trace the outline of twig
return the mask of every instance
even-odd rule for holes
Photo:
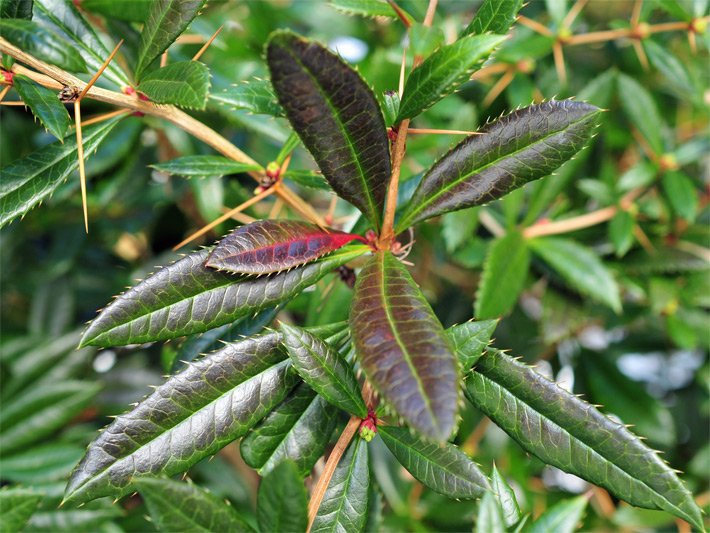
[[[562,27],[569,28],[585,6],[589,0],[578,0],[573,6],[564,18],[562,22]]]
[[[494,85],[489,91],[487,95],[484,98],[483,103],[484,107],[490,106],[495,100],[505,89],[512,81],[515,75],[513,69],[508,69]]]
[[[505,230],[498,222],[489,212],[482,208],[479,215],[479,220],[484,227],[493,235],[496,237],[500,237],[506,234]]]
[[[554,36],[551,30],[538,22],[528,18],[527,16],[519,15],[517,20],[520,24],[529,28],[536,32],[545,36],[552,37]]]

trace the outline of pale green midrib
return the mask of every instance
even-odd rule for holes
[[[345,127],[339,112],[321,86],[317,79],[296,55],[292,54],[286,47],[282,47],[301,67],[303,71],[312,81],[336,119],[334,121],[344,138],[358,170],[359,180],[367,202],[376,229],[379,228],[381,221],[381,214],[376,205],[360,160],[358,156],[358,152],[355,148]]]
[[[382,306],[391,330],[397,344],[401,349],[404,360],[407,364],[413,377],[417,383],[417,387],[424,402],[426,409],[429,413],[432,423],[437,429],[441,430],[438,420],[432,409],[429,397],[424,390],[423,385],[416,368],[412,361],[409,353],[401,339],[398,331],[395,325],[396,323],[390,311],[385,288],[386,269],[385,265],[386,259],[384,252],[382,255],[380,272],[381,278],[380,289],[380,293],[382,300]]]
[[[670,507],[677,510],[683,516],[691,517],[692,515],[680,508],[666,497],[645,482],[636,477],[604,455],[579,437],[561,426],[544,414],[530,405],[529,403],[492,378],[479,371],[472,371],[493,383],[506,393],[513,397],[513,398],[527,407],[550,424],[558,428],[564,433],[572,437],[583,447],[590,450],[623,473],[627,477],[632,481],[636,481],[646,488],[653,494],[667,502]],[[676,487],[672,490],[678,490]],[[652,454],[652,450],[649,450]]]
[[[353,459],[348,468],[345,485],[342,496],[339,500],[335,513],[335,522],[340,525],[340,517],[343,511],[344,505],[347,500],[348,491],[352,483],[353,477],[352,475],[356,462],[357,464],[359,447],[363,445],[359,438],[356,445],[358,449],[353,451]]]
[[[562,132],[586,120],[599,113],[598,109],[586,115],[575,121],[568,124],[564,127],[554,131],[536,141],[504,155],[485,165],[478,167],[454,180],[449,184],[444,186],[436,193],[418,204],[415,209],[408,213],[402,220],[406,220],[409,225],[411,220],[416,218],[416,215],[431,204],[438,198],[473,175],[478,174],[496,164],[500,161],[514,156],[538,144],[542,143],[549,138]],[[425,176],[420,183],[424,183]],[[400,221],[399,227],[402,223]]]

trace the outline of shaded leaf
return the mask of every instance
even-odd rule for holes
[[[497,496],[504,522],[506,527],[511,527],[517,523],[522,517],[515,493],[494,465],[491,477],[491,483],[493,490]]]
[[[382,0],[330,0],[329,5],[340,11],[350,14],[368,17],[381,17],[398,18],[397,14],[390,4]],[[403,11],[407,20],[411,21],[415,20],[409,14]]]
[[[34,447],[11,455],[5,454],[0,458],[0,470],[3,480],[21,483],[40,483],[65,479],[67,475],[82,456],[84,451],[82,447],[76,445],[53,443]]]
[[[621,257],[626,254],[633,244],[634,240],[633,229],[635,224],[633,215],[627,211],[623,210],[619,210],[610,221],[608,230],[610,240],[614,246],[617,257]]]
[[[33,0],[0,0],[0,18],[5,19],[11,18],[12,19],[32,19],[32,12]]]
[[[467,381],[465,391],[467,398],[528,451],[547,463],[585,479],[608,490],[618,497],[634,505],[665,510],[690,522],[700,529],[702,520],[698,507],[673,470],[624,426],[606,417],[591,405],[574,396],[529,368],[498,351],[489,349],[478,361],[476,368]]]
[[[313,156],[324,176],[338,194],[361,210],[377,229],[380,225],[386,190],[391,171],[388,139],[382,114],[371,90],[356,71],[324,47],[287,31],[279,31],[272,34],[267,46],[267,58],[273,86],[290,122],[305,146]]]
[[[621,301],[618,286],[611,272],[600,259],[594,251],[570,239],[557,237],[545,237],[528,241],[530,248],[564,278],[569,285],[581,293],[587,295],[592,299],[608,306],[616,312],[621,312]]]
[[[512,231],[491,243],[476,296],[475,309],[475,316],[481,319],[497,317],[509,313],[517,301],[527,278],[530,259],[529,251],[525,240],[520,232]]]
[[[212,251],[208,249],[193,253],[166,267],[159,270],[110,303],[90,325],[82,338],[81,345],[111,346],[162,340],[205,331],[275,305],[295,295],[339,266],[366,252],[368,248],[362,246],[348,248],[317,262],[274,275],[257,278],[243,278],[203,266]]]
[[[568,0],[545,0],[546,7],[548,12],[558,26],[562,26],[563,21],[568,12]]]
[[[522,0],[485,0],[478,9],[475,16],[471,22],[462,33],[461,36],[472,34],[481,35],[487,32],[498,34],[506,34],[513,23],[522,5]]]
[[[14,161],[0,170],[0,228],[16,218],[27,213],[30,209],[48,198],[65,179],[78,167],[76,139],[72,134],[64,143],[57,142],[44,147],[24,158]],[[84,153],[88,155],[94,151],[121,118],[115,118],[84,129],[83,134]]]
[[[443,47],[431,55],[409,74],[405,85],[398,116],[396,122],[400,122],[404,119],[415,117],[441,99],[455,90],[459,85],[468,80],[475,70],[477,65],[487,58],[493,49],[504,40],[505,36],[493,35],[469,35],[458,40],[454,43]]]
[[[292,461],[284,461],[264,477],[259,487],[257,498],[257,518],[260,532],[298,532],[306,530],[307,522],[307,496],[305,487],[296,467]]]
[[[378,433],[387,446],[400,463],[419,481],[433,490],[452,498],[472,499],[481,497],[486,491],[490,490],[490,485],[485,475],[469,457],[452,444],[447,443],[442,446],[432,443],[426,443],[416,436],[412,435],[408,429],[391,426],[378,427]]]
[[[665,246],[657,247],[655,255],[650,255],[643,250],[633,251],[628,255],[623,263],[624,267],[629,273],[644,275],[656,273],[675,273],[699,271],[704,271],[708,269],[708,262],[701,258],[686,251],[675,248]]]
[[[480,502],[476,519],[474,533],[506,533],[506,525],[504,521],[501,507],[496,497],[495,493],[486,491]]]
[[[123,0],[119,3],[114,0],[81,0],[81,8],[91,12],[98,13],[108,18],[115,18],[129,22],[136,22],[141,23],[145,22],[148,16],[153,0]]]
[[[414,22],[408,30],[411,53],[415,56],[427,57],[444,43],[445,39],[443,31],[440,27],[424,26],[423,24]],[[399,114],[397,113],[395,117]]]
[[[85,456],[73,472],[66,489],[65,500],[78,503],[108,495],[119,496],[131,491],[132,484],[137,478],[161,473],[169,476],[182,472],[203,458],[212,455],[224,446],[244,434],[286,396],[297,380],[290,370],[290,362],[280,347],[280,334],[270,333],[230,344],[192,364],[180,373],[170,378],[130,412],[116,418],[90,445]]]
[[[386,91],[383,96],[383,112],[386,126],[390,127],[394,125],[399,112],[400,100],[399,94],[395,91]]]
[[[153,522],[159,531],[182,532],[248,532],[255,531],[238,514],[231,505],[192,483],[178,482],[168,479],[143,477],[136,482],[136,486],[146,504]]]
[[[378,252],[365,265],[359,274],[355,286],[350,318],[353,342],[362,366],[371,383],[380,394],[410,426],[426,437],[443,442],[448,439],[455,425],[459,394],[458,389],[458,366],[443,328],[406,268],[389,252]]]
[[[530,533],[572,533],[577,529],[577,525],[581,522],[583,514],[586,508],[588,501],[586,496],[578,496],[578,497],[560,501],[548,509],[525,530]]]
[[[305,170],[287,170],[284,177],[301,186],[326,191],[333,191],[329,183],[328,183],[320,172]]]
[[[472,321],[451,327],[446,332],[450,340],[454,353],[458,355],[462,368],[466,371],[470,370],[482,354],[489,342],[498,322],[497,320],[485,320],[481,321]]]
[[[49,531],[58,533],[63,532],[70,533],[74,533],[78,531],[99,531],[102,525],[107,525],[123,515],[122,509],[117,506],[112,506],[83,510],[49,510],[36,512],[31,518],[25,531],[30,532],[42,532]]]
[[[33,114],[51,134],[61,141],[71,124],[71,119],[65,107],[59,100],[56,92],[40,85],[21,75],[15,75],[13,78],[13,87],[16,89],[22,100],[31,110]]]
[[[278,117],[286,114],[278,102],[270,81],[266,80],[256,79],[249,81],[230,85],[229,87],[220,92],[209,95],[209,99],[224,105],[229,106],[235,109],[243,109],[256,114],[264,114]]]
[[[137,64],[135,70],[136,79],[140,81],[145,71],[177,38],[188,26],[205,4],[205,0],[153,0],[142,32]]]
[[[34,21],[22,19],[8,19],[2,18],[0,22],[0,36],[24,51],[38,58],[63,69],[73,72],[87,72],[87,67],[81,56],[72,46],[59,36],[43,27]]]
[[[592,105],[579,102],[553,100],[518,110],[483,127],[480,131],[482,135],[470,136],[441,158],[425,175],[397,225],[400,231],[415,223],[440,214],[493,201],[533,180],[546,176],[572,157],[582,148],[592,135],[600,110]]]
[[[315,516],[311,530],[315,533],[340,532],[357,532],[364,531],[368,514],[370,483],[370,472],[368,450],[368,445],[363,439],[355,438],[351,443],[346,452],[341,458],[335,470]]]
[[[205,64],[197,61],[179,61],[150,72],[142,77],[138,89],[154,102],[161,104],[171,104],[183,107],[202,110],[206,106],[210,85],[210,77],[209,70]]]
[[[664,144],[662,136],[663,124],[657,105],[649,91],[637,81],[626,74],[617,73],[617,81],[620,101],[625,112],[631,122],[640,132],[649,144],[655,154],[660,155],[664,153]]]
[[[0,514],[0,530],[4,533],[16,533],[22,531],[42,499],[42,495],[27,489],[5,487],[0,492],[0,508],[2,511]]]
[[[672,86],[680,90],[682,95],[692,95],[695,89],[688,72],[686,68],[680,60],[663,46],[650,39],[644,39],[643,45],[653,66],[661,72]]]
[[[281,462],[287,459],[294,461],[302,477],[309,475],[316,462],[324,453],[336,424],[338,411],[303,382],[280,404],[272,411],[243,438],[240,444],[241,456],[247,464],[258,471],[263,477]]]
[[[363,237],[334,230],[324,230],[313,224],[292,220],[260,220],[237,228],[218,243],[212,251],[206,262],[206,266],[239,274],[268,274],[285,270],[314,261],[319,258],[342,247],[355,239],[364,241]]]
[[[669,171],[664,173],[661,179],[661,183],[666,197],[671,205],[675,213],[682,218],[692,223],[696,218],[699,205],[699,198],[694,184],[692,179],[686,175],[678,171]]]
[[[151,165],[152,168],[170,174],[174,174],[191,177],[214,176],[221,176],[261,170],[259,165],[250,165],[238,162],[223,156],[211,155],[192,155],[180,157],[169,161]]]

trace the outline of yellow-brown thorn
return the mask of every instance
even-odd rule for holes
[[[193,56],[192,61],[197,61],[204,53],[223,29],[224,25],[223,25],[218,28],[205,44],[201,47],[199,51]]]

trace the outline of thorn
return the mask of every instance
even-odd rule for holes
[[[222,30],[225,25],[221,25],[209,39],[193,57],[191,61],[197,61],[203,54],[212,43]]]
[[[99,69],[86,85],[82,91],[77,98],[77,102],[81,100],[86,94],[98,79],[107,67],[120,48],[124,41],[122,38]]]
[[[86,181],[83,146],[81,122],[80,101],[78,98],[74,103],[74,114],[76,134],[77,151],[80,179],[85,230],[87,235],[89,233],[88,226],[88,209],[87,204]]]

